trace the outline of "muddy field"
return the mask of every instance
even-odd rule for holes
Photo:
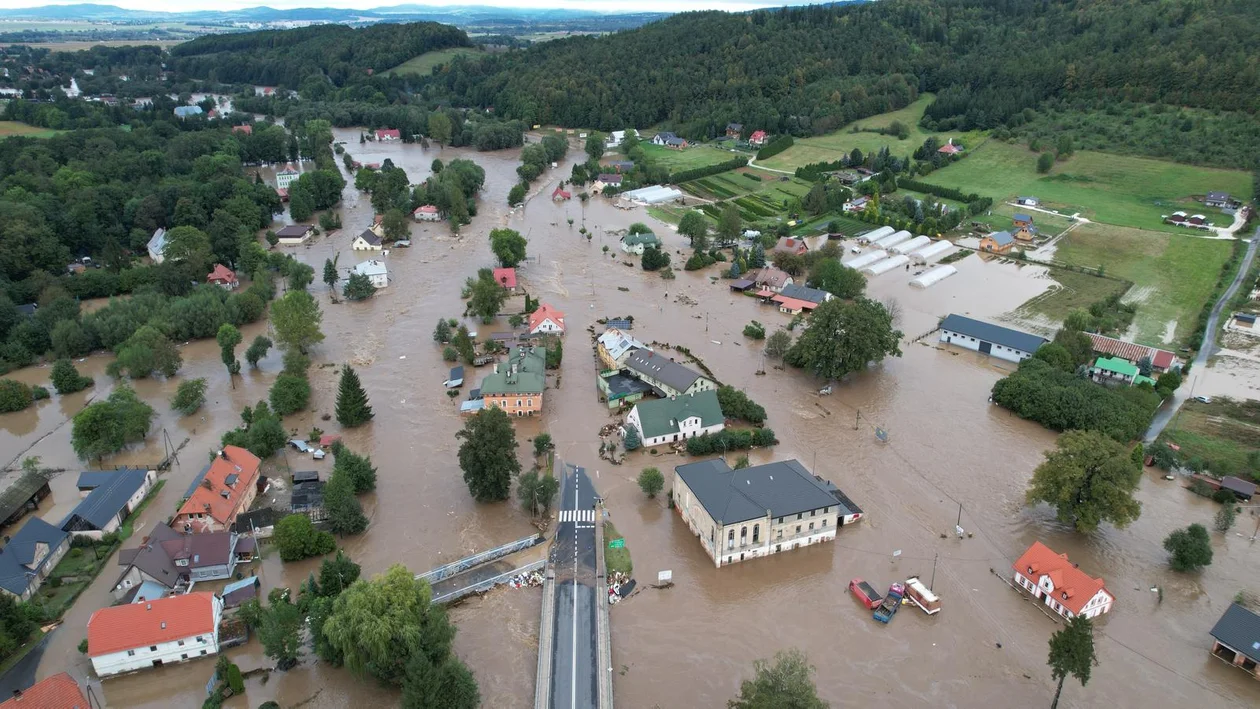
[[[1214,535],[1216,561],[1201,577],[1168,572],[1160,542],[1172,528],[1210,520],[1215,506],[1151,475],[1142,483],[1143,516],[1130,528],[1081,537],[1058,526],[1049,509],[1022,507],[1027,479],[1054,435],[986,403],[988,390],[1004,369],[979,356],[910,342],[950,312],[996,318],[1051,286],[1042,268],[965,258],[957,275],[923,292],[908,288],[908,274],[889,273],[871,280],[870,294],[899,306],[904,355],[840,385],[831,397],[817,397],[818,381],[762,363],[761,345],[739,334],[750,319],[776,328],[789,318],[729,290],[716,271],[678,274],[673,282],[625,265],[612,232],[648,217],[597,201],[552,203],[547,196],[569,164],[543,175],[529,204],[509,214],[504,204],[515,177],[518,150],[484,154],[389,143],[358,145],[358,131],[337,132],[355,159],[365,163],[391,159],[419,183],[435,158],[469,157],[488,172],[478,217],[456,237],[445,224],[413,226],[413,248],[389,252],[390,287],[365,303],[329,304],[322,283],[311,287],[324,304],[325,342],[315,350],[313,411],[285,421],[294,432],[338,428],[319,419],[333,408],[335,364],[354,363],[372,399],[376,421],[344,438],[351,448],[370,453],[380,472],[378,491],[363,501],[372,527],[343,545],[370,575],[399,562],[416,571],[523,536],[533,529],[514,504],[476,505],[469,497],[455,458],[459,414],[440,385],[448,370],[430,336],[437,318],[461,315],[460,284],[478,268],[491,265],[487,231],[504,224],[528,236],[531,261],[517,270],[527,291],[566,313],[565,363],[549,383],[544,416],[516,422],[523,453],[536,432],[550,432],[562,459],[592,470],[643,581],[671,568],[676,587],[644,591],[612,610],[614,684],[619,707],[722,707],[756,660],[788,647],[801,647],[817,667],[820,693],[837,707],[864,701],[969,708],[1021,696],[1048,704],[1053,689],[1046,663],[1046,640],[1057,626],[997,577],[1036,538],[1108,581],[1117,608],[1100,626],[1099,665],[1089,686],[1067,685],[1062,706],[1248,706],[1260,701],[1257,683],[1208,656],[1208,631],[1240,588],[1260,589],[1254,546],[1244,537]],[[869,516],[826,544],[718,570],[661,500],[646,501],[633,482],[640,468],[653,464],[669,476],[681,458],[637,452],[619,467],[597,459],[598,427],[614,419],[596,397],[589,330],[600,317],[634,315],[636,338],[686,345],[724,382],[744,389],[767,409],[781,445],[753,454],[754,462],[794,457],[838,484]],[[139,532],[167,517],[241,408],[263,398],[281,365],[277,352],[230,387],[214,342],[185,346],[183,377],[206,376],[211,383],[206,409],[183,420],[166,403],[178,382],[140,382],[138,392],[160,412],[153,431],[189,441]],[[540,598],[538,589],[501,590],[455,608],[456,650],[477,673],[485,707],[531,707]],[[0,460],[39,455],[46,465],[65,468],[40,514],[56,522],[77,499],[67,419],[90,398],[107,395],[106,357],[97,355],[80,366],[97,377],[97,388],[0,418]],[[225,705],[237,709],[274,699],[287,707],[388,706],[397,695],[307,658],[297,670],[249,680],[247,695]],[[213,665],[203,661],[108,681],[100,692],[111,707],[198,706]],[[878,625],[846,593],[848,579],[859,575],[878,587],[916,573],[931,577],[935,558],[935,586],[945,610],[932,618],[908,608],[889,626]],[[117,571],[107,567],[53,635],[38,676],[67,670],[90,677],[90,664],[76,649],[91,611],[107,603]],[[341,211],[345,228],[290,251],[320,272],[324,259],[340,252],[342,269],[369,258],[348,248],[373,217],[367,200],[348,185]],[[316,564],[281,564],[273,552],[260,565],[266,587],[299,584]],[[230,652],[245,670],[268,664],[256,642]],[[155,460],[163,455],[160,434],[144,447],[114,462]],[[940,538],[954,527],[960,506],[970,539]],[[44,383],[50,370],[42,367],[12,375],[30,383]],[[655,224],[670,250],[682,249],[683,239]],[[292,466],[330,470],[289,452]],[[502,320],[475,328],[485,334],[511,328]],[[1243,516],[1235,530],[1250,533],[1254,518]],[[874,426],[888,430],[888,444],[875,440]]]

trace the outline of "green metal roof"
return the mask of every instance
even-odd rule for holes
[[[532,394],[540,394],[545,388],[545,373],[546,351],[544,347],[537,346],[511,348],[508,359],[496,366],[496,371],[482,379],[481,388],[482,396]]]
[[[708,390],[691,395],[680,396],[672,399],[642,401],[637,405],[644,438],[651,438],[679,432],[679,421],[696,416],[700,418],[702,427],[712,426],[724,422],[724,416],[718,400],[716,391]]]
[[[1156,383],[1154,379],[1138,374],[1134,379],[1133,383],[1135,386],[1144,383],[1149,384],[1154,387]]]
[[[1097,369],[1110,372],[1131,378],[1138,376],[1139,370],[1136,365],[1125,360],[1117,358],[1100,357],[1096,361],[1094,366]]]
[[[635,234],[629,234],[622,238],[623,243],[631,246],[639,244],[650,245],[655,245],[659,246],[661,243],[660,239],[652,232]]]

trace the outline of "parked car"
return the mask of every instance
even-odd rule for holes
[[[1211,397],[1199,395],[1194,397],[1194,401],[1205,404],[1210,404],[1212,400],[1211,401]]]
[[[866,582],[860,578],[854,578],[849,585],[849,590],[865,605],[868,610],[873,610],[879,606],[883,601],[883,597],[871,586]]]

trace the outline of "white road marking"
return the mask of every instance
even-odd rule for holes
[[[577,549],[577,533],[575,529],[573,533],[574,555],[574,572],[572,593],[573,597],[572,630],[571,691],[571,709],[577,709],[576,700],[577,663],[577,649],[576,645],[577,639],[577,572],[578,568]],[[575,469],[574,474],[574,508],[577,509],[578,491],[578,477]]]

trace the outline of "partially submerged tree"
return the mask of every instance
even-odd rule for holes
[[[773,663],[757,659],[754,664],[755,671],[754,678],[741,681],[739,696],[727,702],[728,709],[828,709],[829,704],[819,698],[812,677],[815,670],[809,663],[805,655],[794,649],[776,653]]]
[[[278,344],[287,349],[296,349],[304,354],[310,346],[323,341],[324,335],[320,329],[322,314],[318,305],[312,296],[303,290],[289,292],[273,303],[271,311],[272,323]]]
[[[664,486],[664,479],[663,475],[658,468],[653,467],[649,467],[642,470],[637,479],[638,485],[643,493],[649,498],[653,498],[660,493]]]
[[[1083,688],[1091,677],[1092,669],[1097,663],[1094,645],[1092,620],[1086,616],[1077,615],[1068,622],[1066,626],[1052,635],[1049,642],[1049,658],[1048,663],[1052,669],[1052,677],[1058,682],[1051,709],[1057,707],[1065,679],[1070,675],[1080,681]]]
[[[458,455],[464,479],[475,500],[479,502],[493,502],[507,499],[510,492],[512,476],[519,474],[520,466],[516,456],[517,443],[514,430],[506,412],[496,407],[488,407],[483,411],[469,419],[455,437],[462,440]]]
[[[356,371],[348,365],[343,365],[340,378],[336,403],[336,417],[338,422],[347,427],[356,427],[364,424],[371,420],[374,415],[366,393],[362,386]]]
[[[1059,521],[1073,526],[1079,532],[1088,533],[1094,531],[1104,520],[1122,528],[1138,518],[1142,504],[1133,497],[1141,477],[1140,465],[1135,463],[1128,449],[1101,433],[1094,431],[1068,431],[1057,440],[1056,450],[1045,453],[1045,460],[1035,470],[1026,496],[1028,505],[1045,502],[1055,507]]]
[[[1170,554],[1170,564],[1173,570],[1184,573],[1198,570],[1212,563],[1213,553],[1208,532],[1202,525],[1195,523],[1183,529],[1174,530],[1165,539],[1163,545]]]
[[[887,356],[901,356],[899,345],[902,333],[894,328],[892,315],[883,304],[864,298],[859,298],[851,302],[835,299],[825,302],[814,311],[805,330],[786,355],[787,363],[810,371],[822,379],[837,380],[850,373],[864,370],[872,362],[879,362]]]
[[[182,415],[187,416],[193,414],[205,404],[205,393],[207,386],[206,378],[198,378],[190,380],[186,380],[180,383],[175,394],[171,400],[171,407]]]

